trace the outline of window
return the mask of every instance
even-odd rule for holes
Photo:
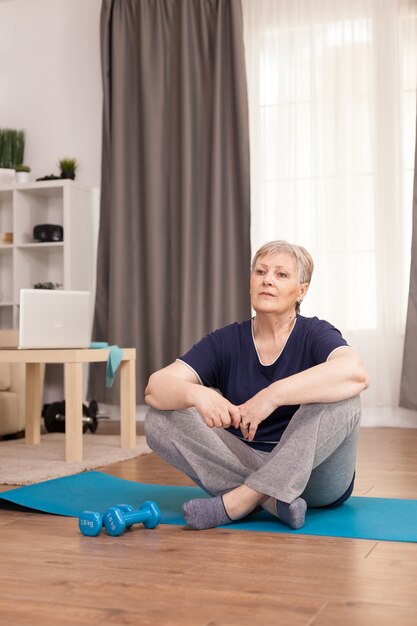
[[[409,282],[415,140],[417,61],[417,0],[371,0],[365,3],[354,0],[257,0],[243,0],[244,23],[250,118],[252,245],[254,251],[267,240],[284,239],[306,246],[315,259],[315,271],[309,292],[302,306],[302,314],[321,317],[334,323],[367,360],[372,380],[381,380],[381,387],[372,392],[376,404],[389,405],[396,403]],[[390,370],[381,373],[381,355]],[[384,353],[376,355],[375,345],[385,346]]]

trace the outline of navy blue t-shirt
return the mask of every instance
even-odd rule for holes
[[[217,389],[234,405],[240,405],[274,382],[310,368],[326,361],[331,352],[347,343],[338,330],[326,321],[297,315],[296,323],[281,353],[273,364],[263,365],[260,361],[252,335],[252,320],[247,320],[241,323],[235,323],[210,333],[201,340],[179,359],[193,369],[203,385]],[[249,444],[261,450],[272,451],[299,405],[279,406],[269,417],[259,424],[254,440]],[[230,427],[229,431],[242,439],[241,430]]]

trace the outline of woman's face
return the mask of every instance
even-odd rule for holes
[[[269,254],[259,257],[251,274],[250,285],[251,303],[254,310],[258,313],[275,313],[279,314],[294,313],[297,299],[303,298],[309,288],[307,283],[300,285],[298,279],[296,260],[292,255],[284,252],[279,252],[274,254]]]

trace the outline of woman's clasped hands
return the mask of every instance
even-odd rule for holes
[[[231,426],[238,428],[241,422],[240,412],[239,407],[235,406],[225,398],[217,391],[211,388],[195,385],[196,388],[191,399],[191,403],[202,417],[206,425],[210,428],[227,428]]]
[[[268,389],[264,389],[256,394],[246,402],[238,407],[240,412],[241,421],[240,425],[240,429],[244,438],[251,442],[254,438],[257,430],[260,423],[266,419],[277,407],[272,403]]]
[[[199,386],[192,403],[203,419],[206,425],[210,428],[227,428],[232,426],[241,430],[243,437],[249,441],[254,439],[259,424],[267,418],[276,408],[271,401],[266,389],[259,392],[242,405],[236,406],[223,397],[220,393],[213,389],[205,387]]]

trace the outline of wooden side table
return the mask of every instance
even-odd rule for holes
[[[82,444],[82,372],[84,363],[106,362],[109,355],[109,349],[0,349],[0,362],[13,363],[24,363],[26,367],[26,407],[25,440],[27,444],[40,444],[42,392],[41,365],[49,363],[60,363],[64,365],[65,379],[65,456],[67,462],[81,462],[83,457]],[[135,379],[136,357],[136,350],[133,348],[123,349],[122,361],[120,365],[120,408],[121,448],[134,448],[136,444],[136,383]]]

